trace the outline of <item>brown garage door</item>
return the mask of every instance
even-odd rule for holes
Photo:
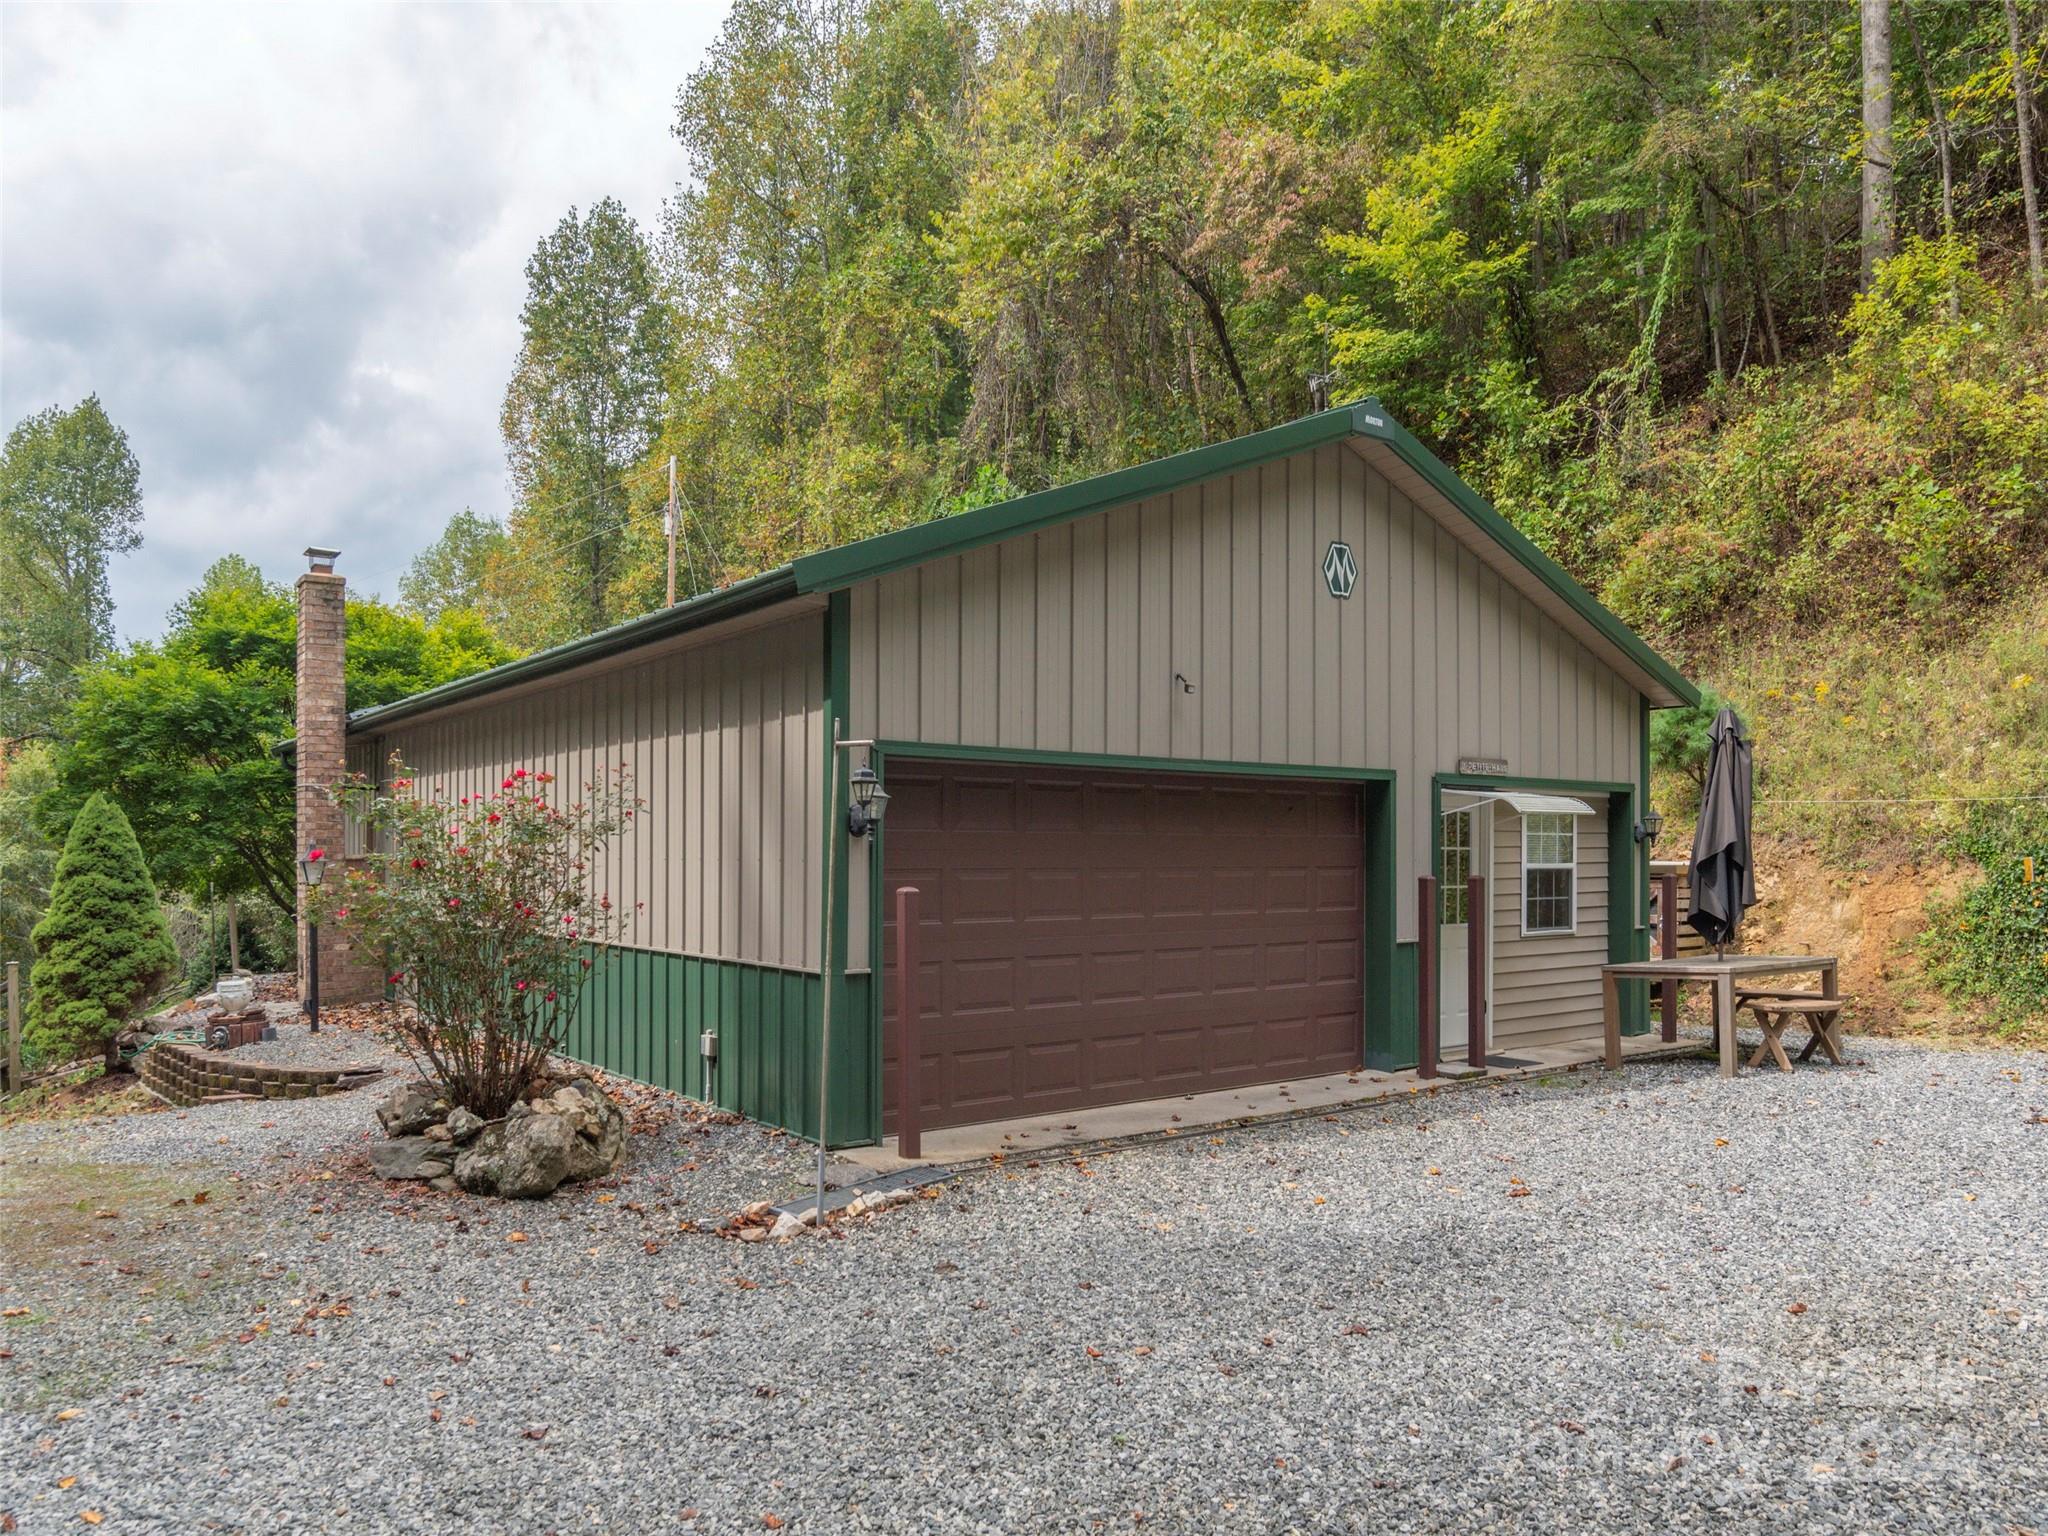
[[[888,765],[889,808],[885,835],[885,1122],[894,1126],[896,1048],[893,891],[903,884],[921,889],[922,1125],[964,1124],[1355,1068],[1362,1054],[1363,838],[1356,785],[917,762],[898,758]]]

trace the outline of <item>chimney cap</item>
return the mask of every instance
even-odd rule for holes
[[[310,570],[317,572],[331,572],[340,552],[338,549],[310,546],[304,552],[310,563]]]

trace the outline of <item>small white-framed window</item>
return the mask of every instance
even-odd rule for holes
[[[1522,934],[1526,936],[1574,934],[1576,927],[1576,816],[1566,812],[1530,812],[1523,816],[1522,901]]]

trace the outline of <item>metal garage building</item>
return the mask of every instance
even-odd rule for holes
[[[1441,872],[1442,1035],[1463,1029],[1464,875],[1489,875],[1487,1030],[1498,1049],[1600,1030],[1600,963],[1646,955],[1647,848],[1635,834],[1646,791],[1649,711],[1697,699],[1686,681],[1369,400],[1250,436],[806,557],[746,582],[439,689],[346,718],[349,765],[374,772],[392,751],[454,793],[493,786],[514,765],[551,769],[567,784],[624,761],[650,808],[602,876],[609,890],[648,904],[633,947],[607,973],[570,1049],[586,1061],[706,1097],[700,1030],[720,1036],[710,1097],[751,1116],[814,1134],[821,1002],[833,987],[832,1141],[877,1140],[893,1120],[885,891],[921,888],[923,1123],[931,1127],[1376,1066],[1415,1064],[1417,875]],[[890,809],[870,836],[848,835],[848,771],[866,760],[882,778]],[[340,768],[301,721],[302,820]],[[335,686],[319,655],[302,663],[301,708]],[[301,580],[301,605],[329,598],[318,573]],[[827,890],[826,837],[839,840]]]

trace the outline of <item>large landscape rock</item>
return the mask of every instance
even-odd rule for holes
[[[429,1180],[449,1175],[454,1168],[455,1149],[447,1143],[431,1139],[424,1135],[408,1135],[372,1144],[368,1153],[373,1170],[381,1177],[392,1180],[420,1179]]]
[[[552,1106],[556,1116],[568,1122],[577,1134],[567,1178],[575,1182],[603,1176],[611,1172],[623,1155],[628,1127],[625,1113],[589,1079],[578,1079],[557,1090],[546,1103]]]
[[[454,1176],[460,1187],[474,1194],[527,1199],[546,1197],[568,1176],[581,1139],[567,1119],[557,1114],[514,1115],[486,1125],[456,1157]]]
[[[386,1134],[392,1137],[407,1137],[421,1134],[430,1126],[440,1123],[448,1117],[450,1107],[439,1092],[426,1082],[416,1080],[396,1086],[377,1109],[376,1115]]]

